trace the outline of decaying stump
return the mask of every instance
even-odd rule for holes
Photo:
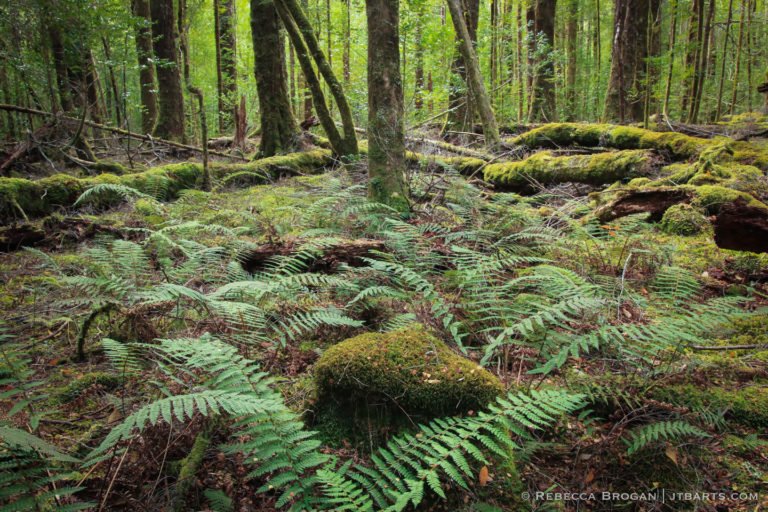
[[[744,199],[738,199],[732,203],[722,206],[714,222],[716,244],[722,248],[755,252],[768,252],[768,212],[763,208],[749,205]]]

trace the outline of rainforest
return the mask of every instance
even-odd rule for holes
[[[520,512],[629,511],[757,512],[768,508],[768,0],[6,0],[0,3],[0,511],[111,511],[151,512],[350,511]]]

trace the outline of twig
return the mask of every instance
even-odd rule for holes
[[[107,131],[132,138],[145,141],[160,142],[169,146],[196,152],[203,153],[205,149],[167,140],[155,138],[148,134],[144,135],[86,120],[85,119],[84,124],[97,129]],[[54,118],[59,117],[62,119],[73,122],[78,122],[81,120],[63,115],[58,117],[55,114],[35,109],[6,104],[0,104],[0,110],[12,111]],[[238,155],[234,155],[215,151],[209,151],[208,154],[245,161],[250,161],[249,159]]]
[[[742,345],[736,345],[714,346],[691,346],[690,348],[694,350],[703,351],[716,351],[739,350],[764,349],[768,349],[768,344],[746,344]]]

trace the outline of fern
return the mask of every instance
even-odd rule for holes
[[[650,424],[634,429],[628,432],[628,437],[623,440],[627,446],[627,454],[631,455],[643,449],[654,442],[662,440],[669,441],[674,441],[682,438],[689,437],[706,438],[710,435],[698,428],[683,421],[676,420],[674,421],[663,421]]]

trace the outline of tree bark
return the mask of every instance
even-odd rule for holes
[[[260,156],[269,156],[293,151],[298,145],[298,128],[292,113],[288,90],[284,46],[280,31],[280,21],[273,1],[251,0],[251,23],[254,53],[254,69],[260,106],[261,135]]]
[[[733,0],[729,0],[728,7],[727,19],[725,27],[722,53],[721,66],[718,90],[716,111],[715,118],[715,123],[720,120],[722,113],[722,106],[726,71],[727,53],[730,36],[730,29],[732,21],[733,11]]]
[[[338,148],[339,155],[352,155],[357,154],[358,150],[351,109],[347,101],[342,84],[337,79],[332,69],[330,61],[326,59],[325,55],[320,47],[311,24],[296,0],[278,0],[284,5],[301,32],[304,43],[311,54],[319,72],[327,83],[338,107],[344,132],[344,136],[342,140],[342,146]],[[294,41],[294,47],[298,42]]]
[[[481,119],[486,144],[493,149],[500,144],[500,138],[498,128],[490,99],[483,82],[477,57],[468,29],[464,21],[464,17],[461,11],[460,0],[447,0],[456,32],[460,39],[459,46],[466,73],[468,87]]]
[[[615,7],[614,30],[610,76],[603,118],[612,122],[632,122],[644,120],[644,105],[647,87],[646,60],[650,57],[649,50],[655,46],[650,40],[651,34],[650,23],[657,18],[661,0],[616,0]]]
[[[705,78],[707,74],[710,37],[714,15],[715,7],[715,0],[710,0],[708,12],[702,33],[701,46],[699,52],[698,61],[695,68],[694,79],[690,109],[688,116],[688,124],[696,124],[699,115],[702,99]]]
[[[138,57],[140,80],[140,90],[142,126],[142,133],[146,134],[153,133],[155,125],[157,121],[158,111],[155,80],[155,71],[153,59],[153,46],[149,0],[132,0],[133,15],[140,19],[136,29],[136,49]]]
[[[445,126],[445,131],[471,132],[475,121],[475,109],[470,92],[467,87],[466,68],[460,50],[455,57],[452,64],[452,74],[455,80],[458,75],[459,80],[449,90],[449,111]],[[479,0],[460,0],[461,9],[470,40],[473,45],[477,42],[477,31],[479,20]],[[456,40],[458,46],[460,37],[457,33]]]
[[[577,92],[576,87],[577,57],[578,13],[578,4],[577,0],[569,0],[567,12],[566,28],[567,52],[566,81],[566,120],[576,120]]]
[[[178,38],[174,9],[173,0],[150,0],[150,6],[155,57],[160,61],[156,68],[158,83],[158,94],[159,104],[158,121],[154,132],[158,137],[176,141],[185,141],[185,131],[184,101],[179,61]]]
[[[219,122],[219,128],[222,132],[232,128],[236,114],[237,96],[236,40],[235,25],[235,0],[214,0],[214,16],[216,31],[217,76],[218,88]]]
[[[748,7],[749,0],[742,0],[739,27],[739,35],[737,44],[737,48],[735,60],[736,61],[732,91],[731,103],[728,111],[731,116],[734,112],[735,107],[738,97],[738,86],[740,79],[741,60],[743,47],[744,31],[746,11]]]
[[[369,143],[368,162],[369,184],[369,197],[374,201],[386,204],[402,212],[407,212],[410,208],[404,178],[406,168],[405,151],[403,90],[400,71],[399,36],[399,0],[366,0],[366,11],[368,34],[368,125]]]
[[[533,76],[532,91],[532,98],[529,119],[532,123],[542,121],[551,122],[557,119],[555,86],[555,76],[554,55],[556,0],[531,0],[535,2],[534,15],[534,37],[543,39],[545,47],[536,47],[535,63],[536,69]]]

